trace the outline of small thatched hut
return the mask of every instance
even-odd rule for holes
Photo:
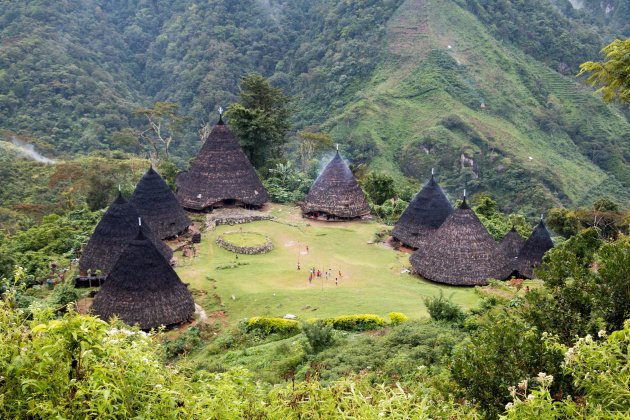
[[[499,253],[497,244],[464,199],[463,203],[450,215],[431,237],[426,246],[415,251],[410,260],[414,272],[429,280],[441,283],[470,286],[475,285],[486,285],[488,278],[505,279],[510,273],[506,271],[504,259]]]
[[[543,256],[549,249],[553,248],[553,242],[542,218],[530,236],[525,242],[518,255],[517,264],[517,269],[521,276],[529,278],[533,277],[533,270],[542,263]]]
[[[510,271],[510,275],[516,271],[517,271],[517,258],[525,242],[516,230],[514,226],[512,226],[511,230],[506,234],[499,245],[499,252],[504,255],[506,264],[506,271]]]
[[[392,236],[406,246],[416,249],[425,246],[427,240],[442,224],[445,220],[453,211],[453,207],[441,188],[435,180],[433,174],[430,179],[423,187],[410,203],[397,222],[392,232]]]
[[[128,324],[133,325],[138,324],[141,329],[152,329],[162,325],[166,326],[183,322],[192,318],[195,308],[192,296],[186,285],[179,278],[173,269],[156,248],[154,244],[140,231],[136,237],[127,246],[113,267],[100,291],[96,294],[91,311],[107,321],[115,315]]]
[[[149,226],[144,224],[141,228],[138,224],[139,214],[135,207],[125,200],[119,192],[118,197],[110,205],[98,224],[83,251],[79,263],[80,274],[86,274],[89,269],[93,274],[98,270],[104,275],[108,274],[116,261],[129,242],[137,235],[140,229],[153,241],[163,258],[168,263],[172,257],[172,250],[153,234]]]
[[[348,166],[337,151],[335,156],[328,164],[310,188],[308,195],[302,205],[302,212],[305,217],[327,220],[343,220],[360,218],[369,216],[370,210],[367,200]]]
[[[257,174],[244,153],[235,137],[220,118],[206,139],[204,144],[192,164],[189,171],[180,173],[177,178],[177,198],[184,208],[196,211],[210,211],[214,208],[228,206],[239,206],[249,208],[260,208],[270,199]]]
[[[138,183],[129,201],[138,211],[143,221],[147,223],[158,238],[163,239],[175,237],[185,231],[191,223],[188,217],[170,188],[158,172],[151,167],[142,177]]]

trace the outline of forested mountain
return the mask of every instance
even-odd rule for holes
[[[0,15],[0,124],[5,140],[17,132],[54,156],[69,156],[104,149],[117,150],[116,133],[143,124],[135,109],[164,100],[175,102],[192,120],[174,148],[178,164],[183,167],[199,146],[196,130],[218,106],[233,103],[238,95],[238,79],[248,72],[259,72],[293,98],[295,128],[315,125],[331,134],[355,163],[370,163],[372,168],[423,180],[434,165],[453,196],[466,184],[470,189],[494,191],[509,208],[527,203],[531,211],[559,204],[583,204],[603,195],[612,195],[622,202],[630,201],[630,127],[627,116],[615,107],[606,107],[575,79],[579,63],[595,58],[610,37],[628,35],[626,2],[610,0],[602,12],[599,1],[520,0],[489,2],[474,0],[367,0],[363,1],[307,0],[74,0],[14,2],[3,0]]]

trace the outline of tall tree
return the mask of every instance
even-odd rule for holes
[[[242,77],[240,81],[240,91],[239,102],[230,106],[226,114],[229,119],[230,126],[234,131],[251,163],[257,168],[263,167],[270,159],[280,157],[282,147],[287,141],[287,133],[291,127],[288,120],[292,112],[288,106],[289,99],[281,90],[270,85],[264,77],[258,74],[249,74]]]
[[[333,142],[329,134],[304,131],[298,132],[298,136],[301,140],[299,149],[302,167],[302,171],[305,172],[308,168],[309,163],[316,153],[324,150],[333,148]]]
[[[591,73],[587,80],[588,83],[599,88],[597,92],[602,94],[602,98],[604,102],[609,103],[615,102],[626,103],[630,102],[630,37],[624,41],[617,39],[605,47],[602,51],[605,55],[605,60],[600,62],[588,62],[581,64],[581,70],[578,76],[587,73]]]
[[[162,159],[169,160],[169,150],[175,138],[175,135],[181,131],[182,127],[190,118],[177,114],[178,105],[170,102],[156,102],[153,108],[140,108],[135,111],[136,114],[144,116],[147,121],[147,125],[142,131],[138,132],[138,136],[152,148],[151,158],[158,161]]]

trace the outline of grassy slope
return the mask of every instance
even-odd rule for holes
[[[249,264],[229,269],[216,268],[236,262],[235,255],[218,247],[214,241],[219,234],[233,230],[234,226],[220,226],[214,231],[204,235],[198,250],[198,257],[193,261],[182,261],[177,270],[180,277],[194,288],[217,294],[223,303],[231,324],[252,316],[282,316],[290,312],[304,319],[361,313],[374,313],[384,316],[393,311],[400,311],[415,319],[427,316],[423,301],[424,297],[436,295],[441,289],[447,295],[453,294],[453,300],[467,309],[479,300],[473,289],[448,287],[428,282],[401,272],[408,264],[408,255],[385,247],[381,244],[368,244],[375,232],[384,227],[376,222],[308,225],[302,221],[296,208],[273,205],[273,211],[282,223],[267,221],[248,224],[244,230],[262,233],[272,239],[275,249],[266,255],[239,256],[238,262]],[[308,285],[308,270],[312,265],[320,269],[329,268],[335,273],[341,269],[343,276],[338,287],[334,283],[334,275],[330,280],[316,281]],[[301,271],[297,271],[298,254],[301,262]],[[306,255],[306,244],[310,251]]]
[[[556,205],[560,199],[566,203],[580,203],[600,185],[615,181],[600,168],[585,157],[565,132],[547,133],[537,128],[533,116],[545,110],[519,76],[519,72],[535,76],[537,81],[559,106],[553,112],[560,115],[569,124],[577,118],[591,118],[593,130],[604,129],[621,139],[630,135],[630,128],[622,116],[612,108],[607,109],[587,90],[514,50],[503,46],[489,34],[474,16],[449,2],[436,0],[407,0],[390,21],[386,38],[389,55],[371,82],[344,111],[328,122],[335,138],[370,136],[375,140],[381,152],[372,163],[375,168],[399,173],[397,161],[404,144],[420,136],[428,129],[437,125],[445,115],[456,114],[476,130],[484,144],[473,144],[467,136],[456,134],[457,140],[454,147],[475,157],[486,174],[496,171],[496,165],[486,161],[489,151],[497,151],[531,176],[537,184],[544,177],[546,201]],[[457,72],[467,97],[452,95],[440,83],[439,72],[430,75],[422,63],[432,51],[446,52],[459,64]],[[446,174],[445,185],[461,189],[453,174]],[[514,202],[516,191],[501,191]],[[484,111],[478,107],[482,99],[487,107]],[[451,156],[454,169],[459,155]],[[444,174],[450,168],[440,168]],[[483,171],[479,179],[483,182]]]

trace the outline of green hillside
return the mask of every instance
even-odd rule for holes
[[[474,0],[305,1],[133,0],[129,1],[66,0],[55,2],[4,2],[0,20],[0,128],[37,139],[38,147],[55,158],[120,148],[117,131],[141,128],[142,120],[132,111],[161,99],[178,103],[181,112],[193,118],[174,145],[175,162],[183,169],[199,145],[197,129],[214,109],[236,101],[240,76],[257,71],[294,98],[294,129],[317,125],[330,132],[353,163],[368,163],[372,168],[423,180],[434,166],[451,196],[459,195],[465,185],[472,191],[491,191],[505,208],[536,212],[553,205],[587,204],[601,195],[611,195],[624,204],[630,200],[630,127],[627,116],[616,108],[605,106],[574,78],[579,63],[594,58],[609,37],[623,33],[624,5],[615,3],[615,14],[599,19],[591,1],[581,10],[570,9],[561,0],[507,1],[496,4]]]
[[[370,149],[374,168],[398,172],[421,179],[426,177],[432,167],[438,168],[445,185],[452,194],[460,194],[464,184],[475,190],[490,190],[503,197],[503,201],[519,207],[526,203],[539,209],[550,203],[582,203],[604,193],[616,195],[621,201],[630,198],[624,188],[630,180],[627,143],[630,127],[624,116],[614,108],[605,106],[586,89],[570,78],[561,75],[514,48],[498,42],[471,13],[448,2],[427,0],[406,1],[388,23],[384,48],[389,54],[368,85],[356,95],[357,99],[326,124],[337,139],[348,139],[351,156],[361,159],[360,153]]]

